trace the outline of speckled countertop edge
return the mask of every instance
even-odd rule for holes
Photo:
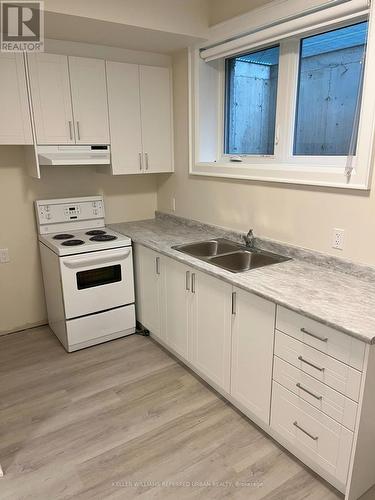
[[[257,240],[258,247],[290,256],[292,248],[293,260],[243,273],[235,274],[170,248],[179,244],[221,237],[226,237],[235,241],[241,241],[241,233],[164,214],[158,212],[155,219],[114,224],[109,225],[115,230],[131,237],[133,241],[226,282],[329,326],[369,344],[375,344],[375,288],[375,280],[372,276],[372,267],[369,274],[366,266],[359,266],[359,271],[352,262],[340,269],[341,264],[330,266],[330,256],[325,263],[321,254],[309,261],[308,254],[312,252],[271,242],[263,240]]]

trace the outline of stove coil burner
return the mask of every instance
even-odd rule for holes
[[[54,236],[53,239],[58,240],[67,240],[73,238],[74,238],[74,236],[70,234],[58,234]]]
[[[91,236],[103,235],[106,234],[106,231],[100,230],[91,230],[87,232],[84,234]]]
[[[116,236],[107,234],[99,234],[101,235],[97,235],[90,238],[90,241],[103,242],[115,240],[118,238]]]
[[[84,242],[83,240],[75,239],[70,239],[63,242],[62,245],[69,246],[76,246],[84,244]]]

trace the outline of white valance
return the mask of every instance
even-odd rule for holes
[[[238,54],[275,43],[281,40],[306,33],[312,32],[325,27],[347,21],[353,18],[367,15],[369,11],[369,0],[329,0],[324,2],[310,2],[310,9],[287,15],[287,18],[282,11],[278,19],[274,19],[270,22],[252,26],[248,32],[242,35],[205,48],[201,50],[201,56],[206,62]]]

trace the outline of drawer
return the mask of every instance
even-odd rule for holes
[[[273,382],[273,391],[271,415],[271,427],[294,447],[294,452],[299,450],[312,461],[344,484],[346,483],[350,459],[353,437],[353,433],[305,401],[279,385],[277,382]]]
[[[276,328],[281,331],[355,368],[362,371],[364,363],[365,343],[361,341],[327,326],[282,307],[277,308]]]
[[[96,314],[70,320],[66,322],[67,332],[67,336],[69,351],[73,351],[91,345],[98,344],[102,342],[134,333],[136,324],[135,315],[135,306],[133,304],[103,312]]]
[[[276,331],[275,340],[275,354],[280,358],[320,381],[353,400],[358,402],[359,398],[361,381],[361,373],[353,368],[281,332]]]
[[[275,381],[310,404],[352,431],[354,431],[358,406],[355,402],[297,368],[290,364],[275,356],[274,359],[274,368],[273,377]]]

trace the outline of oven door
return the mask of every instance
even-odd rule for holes
[[[96,252],[63,257],[60,260],[61,274],[66,320],[106,310],[134,302],[134,289],[132,247],[125,247],[111,250],[104,250]]]

